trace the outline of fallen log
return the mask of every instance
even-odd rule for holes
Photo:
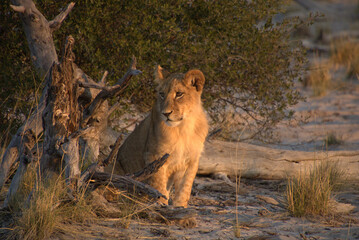
[[[209,174],[222,173],[233,176],[239,176],[247,178],[272,179],[283,179],[294,176],[301,172],[305,174],[316,164],[320,164],[320,162],[325,162],[332,161],[338,164],[338,167],[345,172],[345,176],[347,180],[359,180],[359,151],[320,151],[314,152],[296,151],[270,148],[246,143],[225,142],[216,140],[205,143],[205,149],[200,160],[198,174],[209,175]]]

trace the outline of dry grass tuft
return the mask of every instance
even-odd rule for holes
[[[331,85],[332,77],[331,78],[330,68],[330,64],[326,61],[320,61],[316,59],[313,63],[311,69],[312,69],[307,77],[304,82],[304,86],[307,87],[311,87],[313,90],[313,95],[316,96],[321,96],[325,95],[328,89]]]
[[[241,236],[241,223],[239,219],[238,205],[239,205],[238,197],[240,190],[240,186],[241,174],[240,173],[236,174],[236,213],[235,223],[233,227],[234,232],[234,236],[237,238],[240,238]]]
[[[338,136],[333,132],[328,132],[324,140],[324,143],[326,147],[330,146],[341,145],[343,142],[342,138]]]
[[[341,65],[345,67],[349,76],[355,76],[359,74],[359,42],[356,40],[351,39],[348,37],[342,37],[342,38],[335,40],[331,43],[331,57],[330,59],[333,64],[337,65]]]
[[[11,210],[15,216],[13,230],[9,237],[9,238],[20,239],[47,239],[55,230],[61,230],[61,226],[63,223],[71,221],[76,222],[82,222],[91,219],[95,216],[84,192],[80,193],[77,197],[77,201],[70,201],[67,194],[67,188],[64,180],[62,176],[57,176],[47,177],[38,185],[37,190],[33,192],[31,200],[28,201],[27,199],[35,183],[36,176],[35,171],[28,171],[21,184],[20,189],[11,200],[9,205],[10,205]]]
[[[287,190],[286,188],[287,207],[292,216],[299,217],[311,215],[326,215],[330,212],[329,205],[329,201],[333,190],[339,183],[345,173],[338,167],[338,163],[330,162],[322,162],[318,165],[315,165],[308,175],[304,175],[303,173],[299,174],[296,178],[288,179]]]

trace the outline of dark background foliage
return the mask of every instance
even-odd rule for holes
[[[144,73],[133,81],[127,91],[126,96],[144,111],[148,110],[154,98],[152,75],[155,64],[159,64],[169,71],[184,72],[192,68],[202,69],[206,77],[203,100],[214,122],[224,121],[222,110],[229,104],[233,105],[242,121],[238,121],[238,128],[245,125],[254,130],[258,137],[267,137],[266,133],[279,121],[292,115],[288,108],[301,98],[293,88],[294,80],[299,79],[304,59],[303,52],[298,42],[290,40],[290,34],[302,23],[297,19],[284,20],[276,23],[273,18],[284,5],[283,1],[273,0],[261,0],[249,1],[245,0],[223,1],[152,0],[148,1],[130,0],[77,0],[74,8],[60,29],[54,35],[55,44],[59,53],[66,36],[71,34],[75,39],[76,63],[89,75],[95,79],[100,79],[105,69],[109,71],[108,81],[115,82],[125,72],[133,55],[137,57],[138,67]],[[24,119],[32,105],[38,94],[34,91],[41,89],[41,80],[37,76],[31,64],[27,45],[18,14],[11,10],[9,0],[0,2],[0,41],[2,52],[0,56],[0,129],[1,133],[8,131],[12,133]],[[70,1],[40,0],[34,2],[49,21],[56,16]]]

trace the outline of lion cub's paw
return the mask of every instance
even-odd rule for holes
[[[177,224],[184,228],[193,228],[197,226],[196,218],[194,217],[185,219],[177,220]]]

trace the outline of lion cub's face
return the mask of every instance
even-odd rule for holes
[[[203,73],[199,70],[191,70],[184,74],[171,74],[166,76],[160,66],[157,66],[155,73],[155,80],[158,84],[157,91],[157,96],[156,109],[159,116],[167,125],[173,127],[177,126],[190,117],[192,113],[201,107],[201,95],[205,79]]]

